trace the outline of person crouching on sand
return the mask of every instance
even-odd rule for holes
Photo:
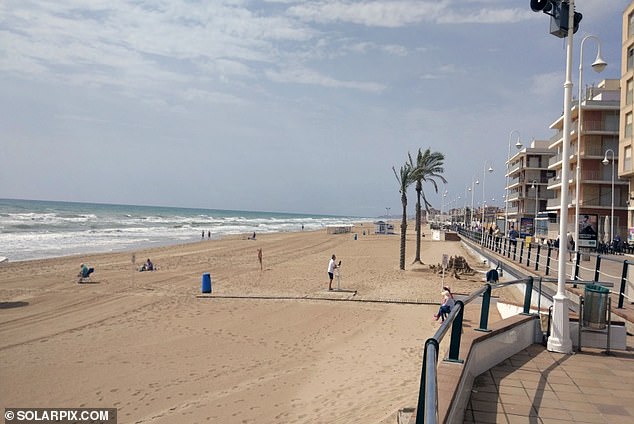
[[[334,271],[338,266],[335,262],[336,258],[335,254],[333,254],[329,262],[328,266],[329,284],[329,291],[332,291],[332,284],[334,276]]]

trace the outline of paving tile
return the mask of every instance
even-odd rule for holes
[[[525,389],[527,393],[527,395],[531,398],[541,398],[558,400],[559,399],[555,392],[549,389],[537,388],[533,388],[535,389]]]
[[[537,417],[538,415],[537,411],[533,407],[532,405],[504,404],[503,406],[505,414],[519,415],[524,416]]]
[[[540,424],[543,422],[538,417],[532,416],[517,415],[509,414],[507,413],[506,417],[509,423],[510,424]]]
[[[556,408],[544,407],[540,407],[535,404],[535,408],[538,416],[543,419],[546,418],[552,418],[564,420],[572,420],[572,417],[570,413],[564,409]]]
[[[583,393],[569,392],[552,392],[558,399],[563,401],[584,402],[589,402],[589,396]]]
[[[555,424],[570,423],[575,422],[574,420],[570,419],[560,418],[556,418],[540,417],[541,420],[543,424]]]
[[[571,410],[573,411],[569,411],[573,418],[575,422],[583,423],[602,424],[610,424],[603,415],[596,413],[590,413],[583,411],[577,411]],[[613,424],[618,424],[618,421],[615,423]]]
[[[578,411],[596,414],[601,413],[594,404],[586,402],[581,402],[566,400],[560,402],[561,406],[569,411]]]
[[[503,386],[499,388],[499,393],[522,396],[527,396],[527,393],[524,387],[510,386]]]
[[[522,381],[522,386],[528,390],[533,390],[537,389],[542,390],[548,390],[553,391],[551,387],[544,381]]]
[[[618,416],[622,418],[625,417],[632,417],[626,408],[620,405],[595,405],[599,412],[606,416],[610,415],[613,416]]]
[[[507,378],[498,382],[498,387],[523,387],[523,381],[517,378]]]
[[[582,392],[576,385],[569,384],[565,384],[549,383],[550,386],[553,391],[558,392],[559,392],[583,393]]]
[[[500,402],[495,401],[495,402],[475,400],[471,400],[471,407],[472,411],[493,412],[497,413],[499,412],[503,412],[502,405]]]
[[[473,392],[473,390],[470,398],[473,400],[492,402],[497,402],[500,396],[496,393],[484,392]]]
[[[508,423],[505,414],[501,413],[497,414],[497,413],[484,412],[474,411],[474,422],[477,423],[487,424],[491,423],[506,424]]]
[[[533,400],[526,395],[527,394],[521,395],[515,395],[500,393],[499,397],[502,403],[506,405],[507,404],[530,405],[533,403]]]

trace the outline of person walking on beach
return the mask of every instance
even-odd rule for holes
[[[263,259],[262,250],[260,247],[258,250],[258,259],[260,264],[261,270],[262,272],[263,268]]]
[[[336,258],[335,254],[333,254],[329,262],[328,266],[329,284],[329,291],[332,291],[332,284],[334,276],[334,271],[338,266],[335,262]]]

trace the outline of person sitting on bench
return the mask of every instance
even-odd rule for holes
[[[78,283],[81,283],[90,278],[90,274],[94,272],[94,268],[88,268],[85,264],[81,263],[81,269],[78,275],[79,279]]]

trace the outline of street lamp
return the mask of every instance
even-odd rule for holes
[[[575,220],[574,224],[575,230],[574,232],[575,248],[578,252],[579,244],[579,226],[580,204],[580,182],[581,166],[580,149],[581,141],[582,119],[582,92],[583,70],[583,49],[585,41],[591,38],[596,40],[598,48],[596,60],[591,65],[594,70],[599,73],[604,70],[607,64],[601,57],[601,41],[597,36],[591,35],[587,35],[582,40],[580,46],[579,78],[578,81],[578,107],[577,130],[577,142],[576,161],[577,159],[575,182]],[[575,254],[575,262],[578,256]]]
[[[468,191],[472,191],[470,187],[465,187],[464,207],[463,211],[464,211],[463,221],[465,229],[466,227],[467,229],[467,214],[466,216],[467,199]]]
[[[514,129],[509,134],[508,153],[506,167],[506,177],[505,212],[505,217],[504,232],[507,233],[508,231],[508,224],[509,220],[508,217],[508,205],[509,199],[508,201],[509,178],[510,160],[511,154],[511,140],[513,133],[517,132],[517,141],[515,145],[518,150],[523,147],[520,141],[520,135],[519,130]]]
[[[483,174],[482,189],[483,208],[482,213],[482,226],[484,226],[484,204],[486,200],[485,197],[485,182],[487,170],[489,173],[493,173],[493,169],[490,165],[488,169],[486,168],[486,164],[485,162]]]
[[[482,191],[482,217],[481,224],[482,230],[481,243],[484,243],[484,237],[485,231],[484,226],[486,201],[485,194],[485,182],[487,170],[486,165],[486,161],[485,163],[483,172]],[[493,168],[489,166],[488,170],[489,174],[493,172]]]
[[[473,225],[474,221],[473,217],[474,209],[474,199],[475,185],[479,184],[479,182],[474,176],[472,179],[472,184],[470,188],[469,187],[469,191],[471,191],[471,208],[470,217],[471,225],[471,229],[473,229]]]
[[[609,151],[612,155],[612,168],[611,191],[611,220],[610,225],[611,223],[610,236],[610,244],[614,239],[614,191],[615,161],[615,157],[613,149],[607,149],[603,161],[602,160],[603,165],[607,165],[609,162],[607,158]]]
[[[533,226],[533,236],[536,236],[536,229],[538,210],[538,191],[537,180],[534,180],[533,179],[531,189],[532,187],[535,191],[535,214]]]
[[[565,243],[568,226],[568,207],[569,195],[568,191],[570,158],[569,153],[571,118],[572,90],[573,84],[571,78],[573,51],[573,36],[575,28],[581,19],[581,14],[574,11],[574,0],[569,0],[567,4],[568,10],[567,38],[566,43],[566,62],[564,88],[563,144],[562,149],[562,160],[560,210],[559,237],[560,243]],[[558,277],[557,292],[553,297],[552,330],[546,346],[549,351],[568,354],[572,352],[572,342],[570,335],[568,309],[568,299],[566,295],[566,263],[565,256],[558,261]],[[545,2],[534,3],[538,10],[544,9]],[[575,26],[575,16],[578,19]]]

